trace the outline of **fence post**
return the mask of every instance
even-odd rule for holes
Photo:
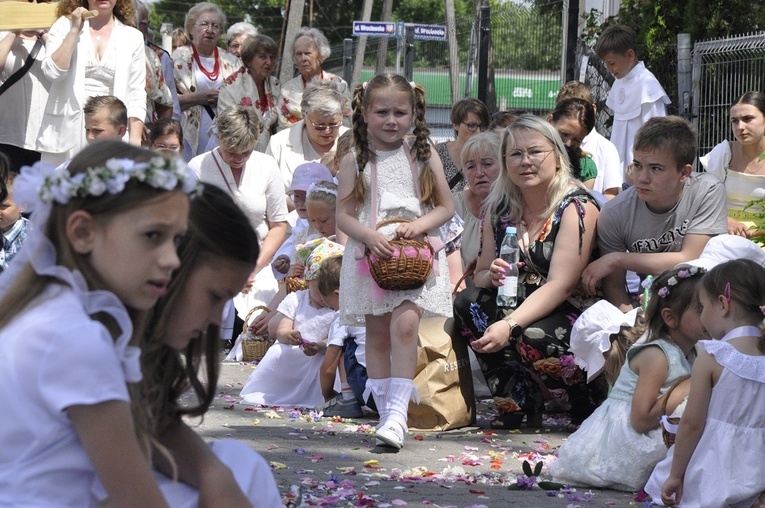
[[[576,71],[576,47],[578,36],[579,6],[580,4],[578,0],[563,1],[564,16],[563,27],[563,67],[561,77],[562,81],[561,84],[573,79]]]
[[[477,98],[486,103],[488,96],[488,71],[489,49],[491,33],[490,12],[490,7],[482,4],[480,12],[479,44],[478,73],[478,81]]]
[[[408,81],[413,81],[414,48],[414,25],[408,24],[405,28],[404,75]]]
[[[693,95],[692,90],[692,47],[690,34],[682,33],[677,36],[678,88],[678,114],[685,119],[690,121],[693,117],[691,109],[692,99]]]
[[[350,88],[351,84],[353,67],[353,38],[345,38],[343,42],[343,78]]]

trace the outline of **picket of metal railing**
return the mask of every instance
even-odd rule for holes
[[[733,139],[729,118],[729,109],[738,97],[748,91],[765,91],[765,32],[761,32],[722,39],[695,42],[693,53],[693,122],[699,133],[700,154],[706,154],[717,144],[726,139]]]

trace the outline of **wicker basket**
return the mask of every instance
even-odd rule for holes
[[[373,260],[370,252],[367,248],[366,255],[372,277],[380,288],[387,290],[408,290],[420,288],[424,285],[432,269],[432,264],[435,253],[428,242],[419,240],[401,239],[389,240],[390,245],[399,251],[399,255],[386,258],[377,258]],[[407,219],[395,218],[378,223],[376,229],[394,223],[409,223]],[[415,248],[418,255],[411,257],[405,256],[403,251],[407,248]],[[429,257],[422,257],[423,249],[430,253]]]
[[[287,294],[303,290],[308,289],[307,280],[292,276],[289,276],[284,279]]]
[[[248,323],[250,318],[254,312],[261,310],[265,312],[271,312],[266,306],[256,306],[249,311],[244,321],[242,332],[240,336],[243,356],[242,361],[258,361],[262,359],[269,347],[273,344],[273,340],[269,339],[267,335],[253,335],[248,329]]]
[[[666,412],[667,404],[671,394],[678,386],[690,379],[690,375],[686,375],[678,379],[663,396],[661,415],[662,438],[667,448],[671,447],[675,443],[676,432],[672,432],[679,425],[680,417],[669,417]],[[667,424],[675,428],[673,429],[667,429]]]

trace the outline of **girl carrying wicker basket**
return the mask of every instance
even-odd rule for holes
[[[452,316],[449,276],[444,253],[438,246],[424,253],[413,247],[393,248],[392,239],[419,240],[426,236],[433,239],[431,245],[438,242],[438,228],[453,218],[453,202],[439,157],[427,141],[429,134],[425,121],[424,87],[409,82],[400,75],[382,74],[355,88],[353,102],[353,151],[343,159],[338,179],[337,228],[348,235],[341,273],[340,303],[341,323],[351,325],[365,321],[368,380],[364,400],[372,393],[381,417],[377,432],[378,444],[398,450],[402,448],[407,426],[407,412],[410,399],[418,399],[413,383],[416,367],[418,328],[422,314]],[[420,288],[402,290],[383,290],[373,278],[369,265],[396,257],[427,256],[434,266]],[[377,229],[378,223],[388,219],[405,219]],[[414,139],[411,144],[405,138],[413,124]]]
[[[568,485],[605,488],[627,491],[636,491],[643,487],[653,468],[667,454],[659,419],[663,406],[663,396],[682,378],[691,372],[690,359],[694,358],[696,342],[703,336],[703,330],[699,318],[697,290],[704,272],[702,268],[690,266],[667,271],[652,281],[650,298],[646,312],[647,338],[629,347],[639,333],[620,332],[608,353],[604,371],[619,373],[606,401],[594,411],[560,447],[557,460],[548,465],[555,481]],[[672,413],[684,397],[681,388],[674,389],[666,407],[667,413]]]

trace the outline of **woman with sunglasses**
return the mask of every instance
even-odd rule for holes
[[[485,131],[489,123],[489,111],[482,101],[474,98],[466,98],[454,104],[451,111],[451,119],[455,135],[455,140],[436,144],[435,148],[440,157],[443,164],[446,178],[453,194],[465,188],[465,180],[462,172],[461,159],[461,151],[466,141],[476,134]]]
[[[292,176],[296,168],[306,162],[320,162],[323,156],[336,149],[338,137],[349,129],[341,124],[343,120],[343,97],[332,83],[327,81],[315,81],[308,84],[302,96],[301,106],[303,114],[303,119],[272,136],[265,153],[274,157],[281,170],[286,192],[292,182]],[[292,207],[291,201],[288,206]]]

